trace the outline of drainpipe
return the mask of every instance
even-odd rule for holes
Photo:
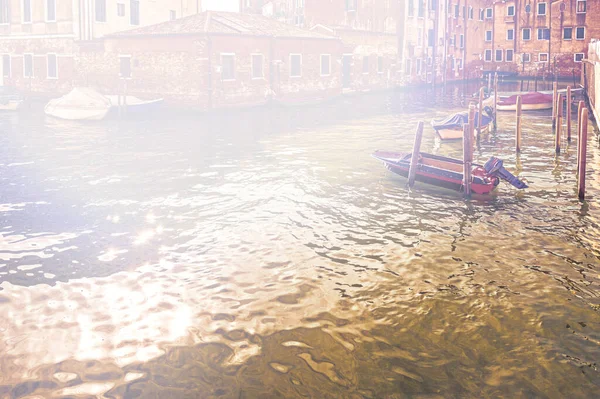
[[[552,0],[548,1],[549,11],[549,20],[548,27],[549,31],[548,50],[548,71],[550,71],[551,65],[551,49],[552,35],[551,37],[552,29]],[[554,70],[554,80],[556,80],[556,70]]]
[[[468,4],[467,6],[468,1],[466,0],[465,1],[465,9],[463,33],[463,48],[461,49],[462,53],[462,62],[461,60],[462,66],[462,70],[463,80],[467,79],[466,78],[466,57],[467,45],[466,47],[467,39],[467,22]]]
[[[212,99],[213,95],[212,78],[212,42],[210,34],[206,31],[207,42],[208,60],[207,62],[208,68],[207,95],[208,96],[207,101],[207,108],[210,109],[212,108]]]
[[[443,70],[442,75],[444,86],[446,85],[447,79],[447,62],[448,44],[447,40],[448,36],[448,0],[444,0],[444,36],[443,40],[444,44],[443,65]]]
[[[439,14],[438,12],[439,8],[439,4],[438,0],[432,0],[433,5],[434,19],[433,39],[432,56],[432,84],[434,91],[436,86],[436,78],[437,70],[436,59],[438,32]]]

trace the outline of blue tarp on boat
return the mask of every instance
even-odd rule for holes
[[[462,128],[463,124],[468,124],[468,112],[461,112],[450,116],[444,120],[438,121],[432,120],[431,124],[435,130],[448,129]],[[482,117],[482,127],[489,125],[493,119],[489,116],[484,114]],[[477,111],[475,114],[475,128],[478,128],[479,114]]]

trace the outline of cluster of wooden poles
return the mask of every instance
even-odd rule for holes
[[[566,110],[563,109],[564,99],[562,94],[558,94],[557,89],[557,83],[555,82],[553,88],[553,102],[552,125],[555,135],[555,150],[556,154],[560,154],[561,150],[561,142],[563,134],[563,128],[566,129],[567,142],[571,142],[572,122],[572,111],[571,107],[572,101],[571,86],[567,87],[566,98]],[[587,142],[588,142],[588,124],[589,112],[583,100],[578,102],[577,123],[577,134],[578,138],[577,159],[577,173],[578,195],[580,200],[585,200],[586,178]],[[566,115],[566,126],[563,126],[563,119]]]
[[[584,101],[580,101],[578,107],[578,143],[577,170],[578,192],[579,200],[585,200],[586,176],[587,140],[588,134],[588,110],[585,106]],[[473,156],[476,105],[472,103],[469,106],[468,124],[463,125],[463,177],[464,193],[466,197],[470,197],[471,191]],[[557,94],[557,83],[554,81],[554,89],[552,123],[555,136],[555,153],[560,155],[563,124],[563,94]],[[414,186],[423,131],[423,122],[419,122],[412,154],[408,178],[409,187]],[[522,98],[518,95],[516,106],[516,131],[515,144],[517,154],[521,153],[522,123]],[[571,142],[572,118],[571,106],[572,98],[571,87],[569,85],[566,95],[567,110],[566,115],[566,123],[567,141]],[[480,88],[477,107],[478,111],[478,137],[481,137],[481,130],[483,110],[484,87]],[[493,125],[496,130],[497,124],[498,77],[495,73],[494,82]],[[489,75],[488,90],[491,86],[491,75]]]

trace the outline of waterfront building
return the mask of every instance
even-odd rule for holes
[[[286,24],[259,15],[222,12],[206,12],[176,20],[109,35],[96,46],[82,50],[78,81],[94,82],[96,88],[107,93],[125,93],[146,97],[163,97],[169,102],[196,109],[260,105],[270,101],[285,103],[297,103],[329,98],[341,93],[341,74],[342,42],[336,37]]]
[[[201,5],[199,0],[174,1],[170,0],[155,0],[151,2],[134,0],[0,0],[0,28],[1,84],[14,86],[22,90],[40,93],[58,93],[68,91],[72,85],[76,72],[78,55],[82,46],[90,46],[105,35],[139,26],[146,26],[196,13],[200,10]]]

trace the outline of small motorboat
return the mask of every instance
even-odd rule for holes
[[[11,88],[4,86],[0,86],[0,111],[16,111],[20,108],[24,101],[22,96],[15,90]]]
[[[445,119],[440,121],[432,120],[431,124],[439,136],[443,140],[448,140],[463,139],[463,125],[468,123],[468,112],[461,112],[452,115]],[[481,132],[488,132],[490,126],[493,121],[493,111],[491,107],[486,106],[484,109],[485,114],[482,117]],[[475,129],[479,128],[479,112],[475,112]]]
[[[52,116],[57,118],[69,120],[79,120],[96,121],[104,119],[112,107],[110,100],[95,90],[90,88],[75,88],[64,96],[50,101],[45,107],[45,111],[46,115]]]
[[[420,152],[419,156],[415,180],[440,187],[463,192],[463,161],[451,158]],[[471,190],[475,194],[489,194],[496,188],[502,179],[520,190],[529,187],[503,167],[503,161],[495,157],[491,157],[484,165],[473,165]],[[412,153],[400,153],[381,151],[376,151],[372,156],[384,162],[387,169],[401,176],[408,177]]]
[[[553,105],[553,94],[545,94],[537,92],[532,92],[520,95],[522,102],[522,111],[543,110],[552,109]],[[516,106],[518,95],[514,95],[497,102],[497,111],[512,111],[516,110]]]

